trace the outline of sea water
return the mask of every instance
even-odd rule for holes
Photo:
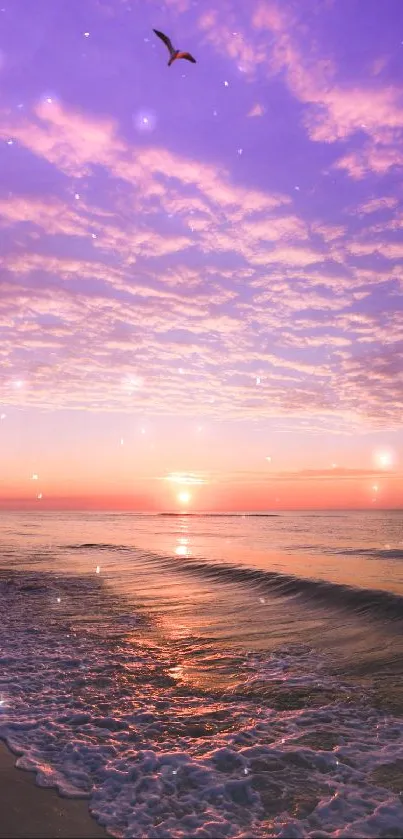
[[[93,513],[2,513],[0,525],[0,735],[18,756],[18,766],[36,771],[38,784],[57,787],[64,795],[88,797],[91,812],[116,837],[392,837],[403,836],[403,514],[395,511],[236,515],[160,516]]]

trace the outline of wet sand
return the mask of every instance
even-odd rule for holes
[[[105,830],[90,816],[87,801],[83,800],[61,798],[55,790],[36,786],[34,773],[15,768],[16,758],[0,740],[0,839],[52,839],[52,837],[61,837],[67,839],[96,839],[109,836]]]

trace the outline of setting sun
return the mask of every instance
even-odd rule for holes
[[[177,498],[179,502],[183,504],[187,504],[191,501],[191,497],[190,493],[186,491],[183,491],[178,494]]]

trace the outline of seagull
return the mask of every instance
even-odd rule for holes
[[[177,59],[185,59],[193,63],[197,63],[195,59],[189,52],[183,52],[178,50],[174,48],[171,41],[165,34],[158,30],[153,29],[154,33],[164,42],[168,49],[170,54],[170,58],[168,62],[169,67]]]

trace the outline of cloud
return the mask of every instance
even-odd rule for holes
[[[30,117],[3,112],[0,131],[5,136],[13,136],[20,153],[43,160],[59,174],[57,193],[40,197],[14,193],[0,204],[6,246],[1,284],[0,315],[7,331],[2,347],[1,383],[3,404],[28,404],[47,408],[84,406],[89,410],[120,411],[236,419],[281,417],[291,423],[304,419],[315,429],[339,430],[354,423],[395,426],[402,419],[397,381],[376,364],[376,342],[398,340],[399,323],[388,314],[365,312],[366,301],[380,276],[375,268],[357,267],[357,262],[378,252],[391,263],[389,275],[398,270],[402,254],[401,246],[381,236],[378,242],[365,240],[365,231],[348,235],[348,221],[304,220],[289,196],[249,186],[218,165],[175,154],[164,147],[135,145],[124,139],[115,123],[47,103],[39,106]],[[360,341],[368,345],[367,374],[354,368],[354,352]],[[126,387],[128,376],[142,382],[134,393]],[[16,380],[25,382],[21,390],[15,387]]]
[[[180,485],[186,485],[190,486],[203,485],[211,482],[211,478],[208,474],[204,473],[179,473],[175,472],[158,479],[167,481],[171,483],[176,483]]]
[[[353,136],[362,138],[360,148],[341,154],[335,165],[354,179],[360,179],[373,172],[381,176],[391,169],[403,166],[403,156],[400,150],[403,138],[403,100],[400,86],[384,83],[380,74],[381,64],[376,63],[377,72],[356,80],[343,78],[343,61],[329,51],[317,22],[327,18],[327,26],[332,27],[332,4],[324,5],[319,16],[305,3],[298,7],[269,0],[253,0],[248,7],[248,14],[239,19],[236,3],[227,1],[220,9],[203,11],[199,19],[199,26],[204,38],[220,55],[224,55],[245,73],[245,78],[252,82],[262,73],[270,80],[277,77],[284,83],[291,94],[304,108],[301,117],[309,137],[313,142],[332,143],[344,141]],[[258,114],[252,109],[249,115]]]
[[[266,51],[264,45],[259,45],[246,38],[242,30],[238,25],[237,15],[233,3],[226,2],[218,9],[203,10],[198,20],[198,26],[205,41],[219,52],[225,55],[234,62],[240,71],[254,78],[257,67],[265,61]]]
[[[34,227],[45,228],[50,235],[60,234],[69,235],[88,235],[89,223],[79,214],[59,200],[52,198],[47,200],[36,198],[12,195],[5,199],[0,199],[0,227],[6,227],[18,224],[28,223]]]
[[[321,55],[318,47],[314,47],[313,38],[308,38],[302,10],[299,17],[288,8],[273,3],[259,2],[252,17],[252,23],[256,30],[269,30],[276,36],[269,62],[271,67],[277,71],[283,71],[290,90],[302,103],[310,106],[304,121],[311,139],[323,142],[334,142],[361,131],[372,136],[386,137],[387,131],[403,129],[403,103],[400,89],[392,85],[378,86],[355,84],[350,80],[343,84],[337,81],[338,69],[336,61],[324,51]]]
[[[254,117],[258,117],[262,116],[265,112],[265,109],[263,105],[259,103],[256,103],[249,111],[247,115],[247,116],[251,118]]]
[[[140,146],[133,148],[119,138],[116,126],[112,120],[92,120],[77,112],[68,111],[57,103],[41,103],[35,110],[35,121],[3,115],[3,124],[0,129],[0,137],[5,138],[11,134],[26,148],[55,166],[66,175],[78,178],[92,175],[95,166],[100,166],[129,185],[137,184],[137,193],[143,204],[147,199],[151,211],[159,209],[154,202],[176,200],[180,197],[176,189],[177,185],[192,187],[197,192],[192,198],[197,202],[191,209],[199,209],[207,214],[221,210],[227,214],[235,213],[235,218],[244,218],[255,212],[270,210],[289,204],[291,200],[285,195],[270,194],[231,183],[227,173],[220,168],[189,159],[184,159],[163,148]],[[131,192],[132,205],[126,209],[133,211],[136,193]]]
[[[385,478],[385,471],[378,469],[364,469],[356,468],[340,467],[336,466],[326,469],[302,469],[298,471],[287,471],[274,473],[269,477],[275,481],[333,481],[331,482],[383,479]],[[393,470],[386,474],[395,474]]]
[[[394,210],[398,204],[398,199],[392,196],[384,196],[377,198],[372,198],[364,202],[355,209],[358,214],[365,215],[387,210]]]
[[[360,180],[373,173],[381,176],[386,174],[390,170],[394,168],[403,166],[403,153],[399,147],[401,140],[401,136],[396,136],[395,140],[385,140],[385,142],[370,140],[365,143],[361,149],[347,153],[337,160],[334,165],[335,168],[344,170],[353,180]]]

